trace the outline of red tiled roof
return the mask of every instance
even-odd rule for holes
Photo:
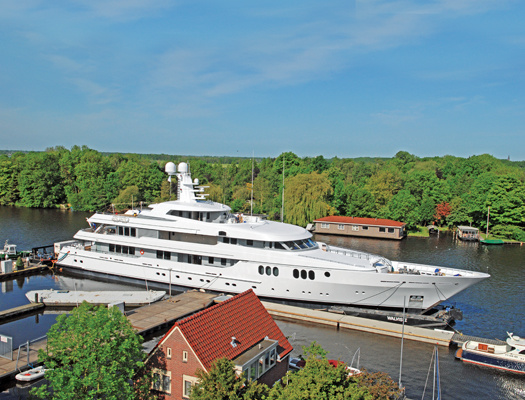
[[[323,222],[342,223],[363,225],[376,226],[382,226],[401,227],[407,224],[397,221],[387,219],[369,218],[351,217],[341,216],[328,216],[314,220],[314,222]]]
[[[182,320],[177,322],[171,330],[165,335],[165,339],[172,330],[178,327],[206,369],[209,370],[213,361],[218,358],[225,357],[232,360],[261,341],[266,337],[278,341],[278,354],[283,357],[292,351],[292,346],[281,331],[253,291],[251,289]],[[236,348],[231,345],[232,337],[236,338]]]

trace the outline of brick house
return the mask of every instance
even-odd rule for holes
[[[255,380],[270,386],[286,374],[292,346],[251,289],[179,321],[168,331],[149,355],[147,362],[160,378],[154,388],[158,393],[160,399],[188,399],[192,385],[197,382],[196,371],[200,369],[208,372],[214,360],[225,357],[234,362],[237,375],[244,373],[248,380]]]

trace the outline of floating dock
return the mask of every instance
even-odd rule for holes
[[[450,346],[454,332],[450,331],[423,328],[415,326],[405,325],[400,324],[353,316],[336,314],[324,311],[307,309],[300,307],[279,304],[262,301],[263,304],[272,317],[289,320],[300,321],[331,326],[337,329],[349,329],[401,338],[402,336],[406,339],[445,346]]]
[[[33,275],[49,270],[50,266],[38,264],[40,265],[26,267],[23,269],[15,271],[4,273],[0,273],[0,281],[12,280],[18,277]]]
[[[26,296],[31,303],[42,303],[47,306],[60,307],[75,307],[85,301],[91,304],[98,305],[104,305],[118,303],[123,303],[127,306],[133,307],[146,305],[157,301],[161,299],[166,295],[166,291],[85,291],[55,290],[52,289],[48,290],[36,290],[27,292]]]
[[[41,303],[35,304],[28,304],[13,308],[8,310],[0,311],[0,324],[10,319],[15,318],[21,315],[31,313],[37,310],[45,307],[45,305]]]

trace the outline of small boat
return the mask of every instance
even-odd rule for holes
[[[525,374],[525,339],[508,332],[509,337],[506,341],[506,344],[491,344],[472,340],[465,342],[462,346],[456,353],[456,358],[465,362],[487,367],[493,368],[516,373]]]
[[[359,369],[354,367],[348,366],[346,366],[346,370],[348,371],[348,377],[355,376],[360,374],[363,372]],[[328,360],[329,364],[335,367],[336,367],[341,363],[345,364],[345,363],[340,361],[331,359],[332,360]]]
[[[33,368],[23,372],[21,372],[14,377],[18,381],[25,382],[29,382],[42,378],[47,370],[44,366],[38,366],[40,367]]]
[[[294,357],[289,360],[289,369],[298,370],[304,368],[306,361],[303,359]]]
[[[304,368],[306,364],[306,361],[302,358],[291,358],[289,362],[289,369],[295,370],[299,370]],[[355,376],[360,374],[363,372],[359,369],[354,367],[348,366],[346,366],[346,370],[348,371],[348,376]],[[332,360],[328,360],[329,364],[333,366],[333,367],[337,367],[340,363],[342,363],[346,365],[343,361],[336,360],[330,359]]]
[[[17,251],[17,245],[8,243],[8,240],[6,240],[3,249],[0,249],[0,260],[9,259],[15,260],[19,257],[26,257],[28,256],[32,253],[28,251]]]
[[[504,241],[501,239],[482,239],[479,241],[483,244],[488,245],[500,245],[504,244]]]
[[[26,294],[27,299],[32,303],[43,302],[46,306],[67,307],[74,307],[85,301],[92,304],[99,305],[104,305],[124,302],[126,306],[134,307],[149,304],[157,301],[161,299],[166,295],[166,291],[87,291],[65,290],[51,290],[40,290],[28,291]]]

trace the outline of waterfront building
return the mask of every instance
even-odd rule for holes
[[[353,217],[343,216],[328,216],[314,220],[315,228],[315,233],[320,234],[326,234],[375,238],[390,239],[395,239],[399,240],[405,238],[405,223],[387,219]]]
[[[260,382],[271,386],[285,375],[288,368],[289,356],[293,348],[253,291],[248,290],[177,322],[165,335],[149,355],[147,362],[152,368],[157,378],[154,389],[162,399],[188,399],[192,386],[198,382],[197,369],[209,372],[215,360],[224,357],[234,362],[237,375],[245,374],[246,379]]]

